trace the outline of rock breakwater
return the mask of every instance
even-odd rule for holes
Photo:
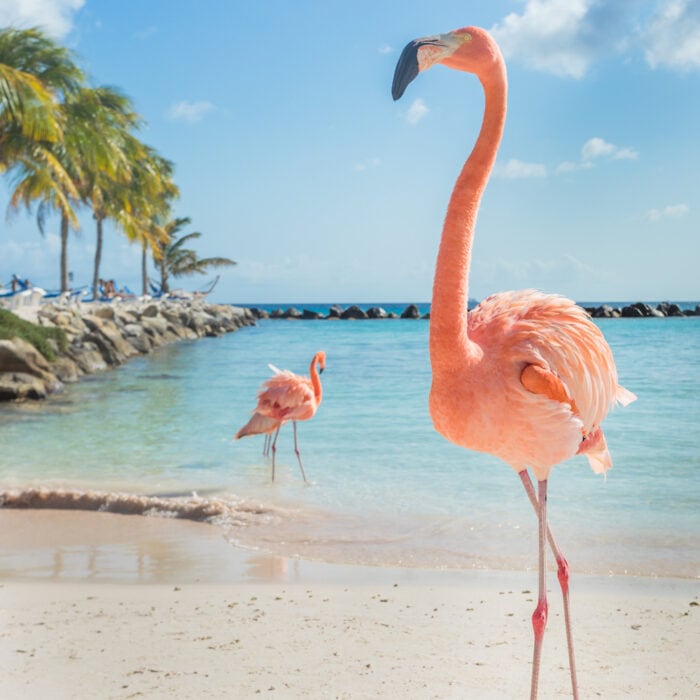
[[[338,305],[331,305],[326,312],[310,309],[299,309],[293,306],[285,309],[279,308],[270,311],[257,307],[251,307],[250,311],[257,319],[317,320],[403,319],[430,319],[430,311],[423,312],[414,304],[410,304],[399,312],[394,311],[388,312],[381,306],[371,306],[365,309],[355,304],[344,308]],[[659,317],[700,316],[700,303],[693,308],[682,308],[676,303],[662,302],[655,305],[647,303],[637,302],[629,305],[613,306],[606,304],[595,306],[583,306],[586,312],[594,318],[626,318]],[[469,308],[473,308],[478,302],[470,299]]]
[[[153,302],[123,302],[116,304],[84,304],[72,307],[57,305],[41,305],[36,314],[36,323],[41,326],[54,326],[64,331],[67,341],[63,349],[56,341],[49,341],[56,356],[50,362],[31,344],[18,337],[0,341],[0,400],[42,399],[51,393],[60,390],[65,383],[77,381],[81,376],[105,370],[122,364],[132,357],[149,353],[164,345],[179,341],[218,336],[255,324],[255,317],[248,309],[226,305],[210,304],[197,299]]]

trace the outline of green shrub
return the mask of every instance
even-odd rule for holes
[[[63,353],[67,347],[67,339],[64,331],[57,327],[47,327],[37,325],[22,319],[11,312],[0,308],[0,339],[11,339],[15,337],[19,337],[33,345],[47,360],[51,361],[55,359],[55,354],[48,340],[54,339]]]

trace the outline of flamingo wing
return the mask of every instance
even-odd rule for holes
[[[303,420],[310,417],[315,411],[315,399],[313,390],[310,380],[288,371],[284,371],[274,376],[264,383],[258,396],[258,405],[256,410],[263,415],[280,420]]]

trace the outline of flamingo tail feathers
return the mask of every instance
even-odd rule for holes
[[[637,399],[637,396],[633,393],[621,386],[618,385],[616,393],[616,401],[623,406],[627,406],[628,405]]]
[[[245,425],[238,431],[234,437],[235,440],[251,435],[271,433],[275,429],[279,422],[279,421],[256,412],[253,415],[246,425]]]
[[[603,432],[601,428],[597,428],[586,436],[578,449],[577,454],[585,454],[589,461],[590,466],[595,473],[604,473],[612,467],[612,461],[607,446],[606,440]]]

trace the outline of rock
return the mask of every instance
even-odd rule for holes
[[[366,311],[367,318],[374,319],[384,319],[389,317],[385,309],[381,307],[371,307]]]
[[[20,338],[0,340],[0,400],[19,400],[31,398],[44,398],[48,393],[60,390],[62,386],[61,380],[52,372],[49,362],[28,342]]]
[[[72,383],[77,381],[82,374],[78,365],[75,361],[66,356],[61,356],[51,363],[52,372],[56,375],[61,382],[66,383]]]
[[[142,325],[135,323],[129,323],[124,326],[125,339],[139,352],[143,354],[149,353],[153,349],[154,344]]]
[[[344,310],[340,306],[336,304],[337,305],[332,305],[329,309],[328,313],[327,318],[335,318],[340,319]]]
[[[84,317],[85,323],[91,331],[86,338],[94,343],[98,346],[104,357],[108,365],[118,365],[123,363],[127,359],[137,353],[134,347],[125,340],[121,332],[112,320],[103,319],[95,314]]]
[[[115,320],[115,310],[114,306],[108,305],[103,305],[95,308],[93,312],[93,315],[100,318],[108,320]]]
[[[323,314],[312,310],[304,309],[301,318],[305,320],[317,320],[323,318]]]
[[[643,311],[636,306],[632,305],[623,307],[621,312],[621,316],[627,318],[644,317]]]
[[[82,340],[78,343],[70,345],[67,354],[77,365],[82,373],[91,374],[106,370],[108,365],[98,346],[94,343],[87,340]]]
[[[663,302],[657,305],[656,309],[661,312],[663,316],[672,317],[683,316],[684,314],[678,305],[674,303]]]
[[[46,386],[42,380],[32,375],[24,373],[20,373],[0,372],[0,400],[7,401],[15,400],[42,399],[46,398],[48,392]]]
[[[251,307],[250,310],[255,319],[265,319],[269,318],[269,314],[266,310],[255,307]]]
[[[141,312],[141,317],[147,317],[152,318],[160,315],[160,308],[158,304],[152,303],[145,307]]]
[[[290,307],[283,313],[283,318],[290,319],[299,319],[302,317],[302,313],[294,307]]]
[[[609,318],[613,317],[613,308],[609,305],[606,304],[601,306],[593,308],[589,313],[592,317],[597,318]]]
[[[410,304],[401,314],[400,318],[405,319],[420,319],[420,313],[418,308],[415,304]]]
[[[18,372],[32,375],[41,378],[50,374],[50,367],[48,361],[28,342],[20,338],[15,338],[8,340],[0,340],[0,369],[5,372]]]
[[[357,305],[352,305],[344,310],[341,315],[341,319],[367,319],[368,317],[366,313]]]

